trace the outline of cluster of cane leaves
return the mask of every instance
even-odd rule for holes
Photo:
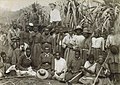
[[[62,24],[65,28],[66,27],[74,29],[77,25],[80,25],[82,28],[86,27],[91,30],[93,31],[97,29],[99,29],[101,34],[105,35],[109,33],[111,27],[115,27],[117,32],[119,24],[119,17],[120,5],[119,1],[115,0],[104,0],[104,2],[95,1],[93,0],[92,2],[88,2],[85,0],[58,0],[56,3],[56,4],[60,11],[62,20]],[[39,20],[41,25],[42,24],[49,25],[50,24],[49,21],[49,12],[50,10],[46,9],[49,7],[42,6],[36,3],[35,5],[35,2],[32,6],[33,9],[34,7],[36,11],[37,9],[37,13],[39,16]],[[29,7],[29,12],[32,11]],[[96,5],[92,5],[93,2]]]
[[[84,28],[85,27],[86,27],[91,30],[93,31],[97,29],[99,29],[103,35],[109,33],[110,29],[111,28],[115,26],[115,22],[117,21],[119,14],[120,8],[120,4],[117,0],[116,2],[111,0],[104,0],[104,4],[102,1],[102,3],[98,1],[94,1],[91,3],[85,2],[87,1],[73,0],[66,0],[68,1],[63,1],[63,3],[61,2],[56,2],[61,9],[60,9],[63,21],[62,19],[62,21],[63,25],[67,27],[74,28],[78,25],[79,25]],[[97,5],[92,6],[92,3],[94,3]]]

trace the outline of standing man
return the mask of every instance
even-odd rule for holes
[[[74,37],[75,37],[75,49],[80,50],[81,51],[83,47],[83,45],[85,38],[82,34],[83,30],[81,27],[81,26],[78,25],[74,31],[76,32],[74,33],[76,33]]]
[[[42,34],[42,43],[46,43],[45,42],[53,44],[52,41],[53,43],[53,38],[50,34],[50,32],[49,28],[45,28],[43,33]],[[50,48],[51,52],[53,52],[53,48]]]
[[[115,33],[115,29],[113,28],[111,28],[110,33],[107,38],[106,43],[106,47],[108,50],[109,51],[109,55],[107,56],[109,56],[108,60],[108,64],[110,68],[111,74],[110,78],[111,78],[112,81],[117,81],[118,83],[119,79],[119,72],[120,74],[119,68],[119,64],[120,60],[119,62],[120,51],[119,38],[117,37],[120,37],[116,34]]]
[[[28,25],[26,25],[26,27],[24,31],[21,31],[20,36],[20,44],[23,43],[27,43],[29,46],[30,35],[29,30],[30,26]]]
[[[61,19],[60,12],[57,8],[56,10],[56,4],[52,3],[49,4],[49,5],[52,10],[50,12],[50,22],[53,26],[57,26],[61,24]]]
[[[67,65],[68,67],[69,63],[73,58],[74,60],[75,52],[74,48],[75,44],[75,38],[73,32],[73,30],[71,28],[69,31],[69,34],[64,37],[62,41],[62,46],[65,50],[64,57],[67,63]]]
[[[30,39],[32,40],[32,44],[31,49],[32,47],[31,51],[32,49],[32,57],[31,58],[33,63],[32,63],[34,68],[36,68],[34,69],[38,68],[39,64],[39,57],[42,51],[42,47],[41,44],[42,38],[41,33],[38,32],[38,26],[35,26],[34,28],[34,32],[31,37]]]
[[[97,60],[99,55],[101,55],[104,50],[104,45],[105,47],[104,43],[105,45],[105,39],[101,36],[100,32],[102,31],[98,30],[95,30],[94,35],[91,40],[92,44],[91,45],[91,55],[92,53],[95,57],[95,60]]]
[[[82,51],[82,57],[84,61],[85,64],[85,60],[86,61],[89,54],[90,54],[91,44],[91,36],[92,32],[89,32],[91,31],[87,28],[84,28],[83,30],[83,34],[85,38]]]
[[[56,26],[55,33],[52,35],[53,39],[52,44],[53,50],[53,54],[57,51],[62,52],[60,53],[64,54],[64,51],[62,50],[64,50],[62,46],[62,41],[64,37],[63,28],[64,27],[59,27],[61,26],[57,27]],[[62,57],[64,56],[63,54]]]
[[[17,25],[15,21],[12,22],[12,27],[8,32],[8,39],[9,47],[8,52],[8,56],[11,57],[13,49],[12,44],[16,43],[12,41],[14,40],[12,39],[16,40],[18,37],[19,39],[20,29],[17,28]]]

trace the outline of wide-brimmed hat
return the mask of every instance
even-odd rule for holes
[[[74,29],[74,31],[80,30],[83,31],[82,27],[79,25],[75,27],[77,28]]]
[[[92,33],[89,28],[84,28],[83,31],[83,33]]]
[[[52,5],[56,6],[56,3],[49,3],[49,5]]]
[[[44,69],[39,69],[37,72],[37,77],[41,79],[47,79],[49,75],[48,71]]]
[[[117,45],[111,45],[110,48],[111,53],[116,55],[117,54],[119,53],[119,49]]]

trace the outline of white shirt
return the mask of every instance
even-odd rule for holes
[[[77,35],[73,36],[75,37],[75,43],[77,47],[82,47],[85,39],[86,38],[82,35]]]
[[[75,39],[74,35],[72,36],[70,36],[69,34],[67,35],[63,38],[62,43],[63,48],[67,47],[66,46],[66,44],[70,44],[75,45]]]
[[[102,48],[103,51],[104,49],[104,38],[102,37],[97,38],[93,37],[92,40],[92,47],[95,48]]]
[[[60,11],[57,9],[55,9],[51,11],[50,14],[50,22],[52,23],[54,21],[61,21]]]
[[[116,45],[115,38],[115,36],[113,35],[108,35],[106,42],[106,47],[109,47],[111,45]]]
[[[59,60],[55,59],[55,71],[58,72],[64,71],[64,73],[67,69],[67,67],[65,59],[61,58]]]
[[[96,64],[98,63],[94,63],[93,65],[89,63],[91,62],[87,61],[86,60],[84,67],[87,68],[87,69],[93,71],[91,72],[95,72]],[[93,76],[95,75],[89,74],[87,71],[86,76],[91,76],[89,75]]]

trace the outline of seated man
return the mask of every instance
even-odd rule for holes
[[[0,60],[0,77],[3,77],[4,73],[4,65],[2,55],[3,57],[3,53],[1,53]]]
[[[35,76],[36,76],[36,72],[33,71],[31,65],[32,64],[31,57],[31,49],[29,48],[27,48],[25,53],[22,55],[20,57],[17,65],[13,65],[5,72],[8,73],[12,70],[15,70],[16,71],[18,76],[21,75]]]
[[[60,81],[64,81],[66,70],[67,72],[67,67],[65,59],[64,59],[61,57],[59,52],[56,52],[55,61],[55,73],[53,77],[54,78]]]
[[[49,78],[52,78],[54,71],[54,57],[50,52],[50,46],[47,42],[44,47],[43,45],[44,49],[44,52],[40,55],[39,60],[40,62],[39,69],[44,69],[48,71],[49,73]]]
[[[84,75],[83,77],[79,79],[79,82],[86,85],[92,85],[93,81],[95,77],[95,72],[96,64],[94,60],[94,55],[90,54],[87,60],[89,61],[86,61],[84,67],[82,65],[81,68],[83,69]]]
[[[1,52],[1,58],[0,56],[1,65],[3,62],[4,66],[0,69],[3,71],[3,75],[4,74],[6,70],[10,67],[10,61],[5,52]]]
[[[74,58],[71,60],[69,65],[68,66],[68,72],[65,77],[66,81],[67,82],[68,82],[80,72],[81,72],[82,69],[81,68],[82,64],[83,66],[83,61],[81,57],[80,58],[80,53],[81,52],[77,51],[75,53],[75,58]],[[71,83],[74,82],[72,83],[77,83],[79,79],[81,76],[79,76],[76,78],[71,82],[70,83]]]
[[[102,69],[98,77],[98,84],[97,85],[114,85],[111,83],[110,79],[109,79],[110,71],[107,63],[104,63],[104,60],[105,60],[104,57],[102,55],[99,55],[98,62],[96,66],[96,75],[98,75],[99,70],[100,71],[101,67],[102,67]],[[103,63],[104,63],[104,64]],[[103,67],[102,67],[103,66]],[[97,82],[97,81],[96,82]]]

